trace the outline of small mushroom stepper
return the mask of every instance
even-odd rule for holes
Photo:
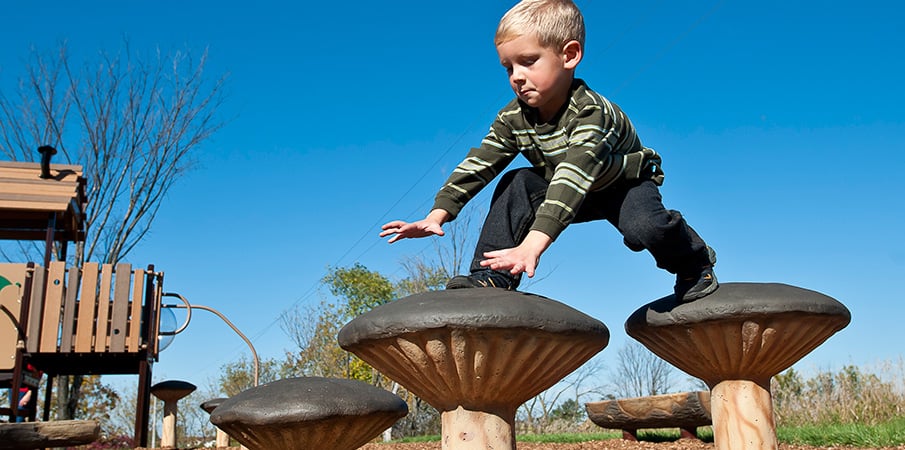
[[[340,332],[338,337],[341,347],[355,354],[441,411],[442,449],[489,448],[515,448],[514,425],[515,412],[519,405],[553,385],[607,346],[610,334],[603,323],[559,302],[537,295],[492,288],[479,288],[427,292],[403,298],[376,308],[352,320]]]
[[[821,293],[789,285],[772,283],[724,283],[714,293],[690,303],[678,304],[672,295],[659,299],[635,311],[625,322],[626,332],[660,357],[686,372],[705,381],[711,389],[711,401],[715,444],[718,449],[777,449],[769,379],[795,363],[849,323],[851,319],[850,311],[838,301]]]
[[[177,429],[178,401],[195,391],[196,386],[188,382],[179,380],[167,380],[151,386],[150,391],[152,394],[164,402],[164,414],[161,441],[162,448],[175,448],[177,444]]]
[[[226,400],[211,413],[210,421],[251,450],[355,449],[365,444],[408,413],[407,404],[397,396],[385,390],[354,380],[313,377],[304,377],[280,380],[246,390]]]
[[[210,414],[222,403],[228,399],[224,398],[216,398],[204,402],[200,405],[201,409]],[[229,446],[229,436],[224,431],[217,427],[216,439],[215,443],[217,448],[224,448]]]

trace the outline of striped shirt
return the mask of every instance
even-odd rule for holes
[[[545,199],[538,209],[531,229],[543,232],[554,239],[572,222],[587,193],[604,189],[618,180],[643,178],[662,183],[663,173],[660,168],[660,159],[656,152],[642,146],[633,126],[618,106],[588,88],[582,80],[576,78],[573,82],[569,105],[549,123],[537,123],[536,110],[515,99],[500,111],[480,146],[471,150],[466,157],[454,170],[435,198],[434,209],[443,209],[455,217],[468,201],[507,167],[519,153],[535,167],[544,169],[544,175],[549,184]]]

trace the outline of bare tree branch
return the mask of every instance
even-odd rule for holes
[[[33,51],[15,102],[0,89],[0,143],[4,155],[11,159],[33,161],[38,145],[54,145],[68,163],[83,164],[87,181],[89,208],[86,222],[89,232],[86,246],[73,257],[78,262],[92,260],[111,263],[119,262],[146,236],[166,194],[178,179],[194,167],[196,149],[224,125],[218,113],[223,103],[224,77],[212,81],[205,75],[206,51],[197,62],[186,51],[164,56],[158,49],[152,58],[145,59],[132,52],[127,40],[119,53],[100,52],[94,60],[76,63],[64,42],[52,57]],[[75,153],[68,150],[73,146],[79,149]]]
[[[672,389],[674,384],[672,376],[677,371],[674,367],[651,352],[639,343],[635,341],[629,341],[618,351],[617,360],[617,365],[613,379],[613,391],[617,398],[627,398],[657,395],[668,393]]]

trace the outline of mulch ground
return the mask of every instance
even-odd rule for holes
[[[518,450],[711,450],[715,449],[715,444],[692,440],[680,440],[672,442],[659,443],[647,442],[636,442],[619,439],[610,439],[606,440],[567,444],[517,443]],[[441,442],[425,443],[390,444],[372,443],[361,447],[362,450],[441,450]],[[842,450],[855,450],[855,448],[842,446],[830,447],[818,447],[780,444],[778,450],[823,450],[827,449]],[[884,450],[905,450],[905,446],[886,447]],[[861,447],[856,450],[866,450]]]

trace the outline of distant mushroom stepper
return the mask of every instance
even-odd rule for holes
[[[292,450],[328,448],[338,450],[359,448],[408,413],[407,405],[401,398],[385,390],[354,380],[313,377],[303,377],[276,381],[252,388],[226,400],[211,413],[210,421],[251,450]]]
[[[609,332],[603,323],[559,302],[538,295],[492,288],[480,288],[428,292],[403,298],[378,307],[352,320],[340,332],[338,338],[341,347],[352,352],[442,412],[443,448],[515,448],[513,423],[516,409],[522,403],[553,385],[608,345]]]
[[[672,295],[653,302],[635,311],[625,323],[626,332],[653,352],[682,370],[705,381],[711,389],[711,400],[715,442],[718,449],[739,448],[777,448],[769,379],[792,365],[849,323],[851,319],[850,311],[838,301],[821,293],[784,284],[766,283],[724,283],[715,293],[693,302],[679,305]]]
[[[196,388],[196,386],[188,382],[177,380],[167,380],[151,386],[150,391],[153,395],[164,402],[164,414],[161,441],[162,448],[175,448],[177,441],[177,429],[176,425],[178,410],[178,400],[192,393]]]

